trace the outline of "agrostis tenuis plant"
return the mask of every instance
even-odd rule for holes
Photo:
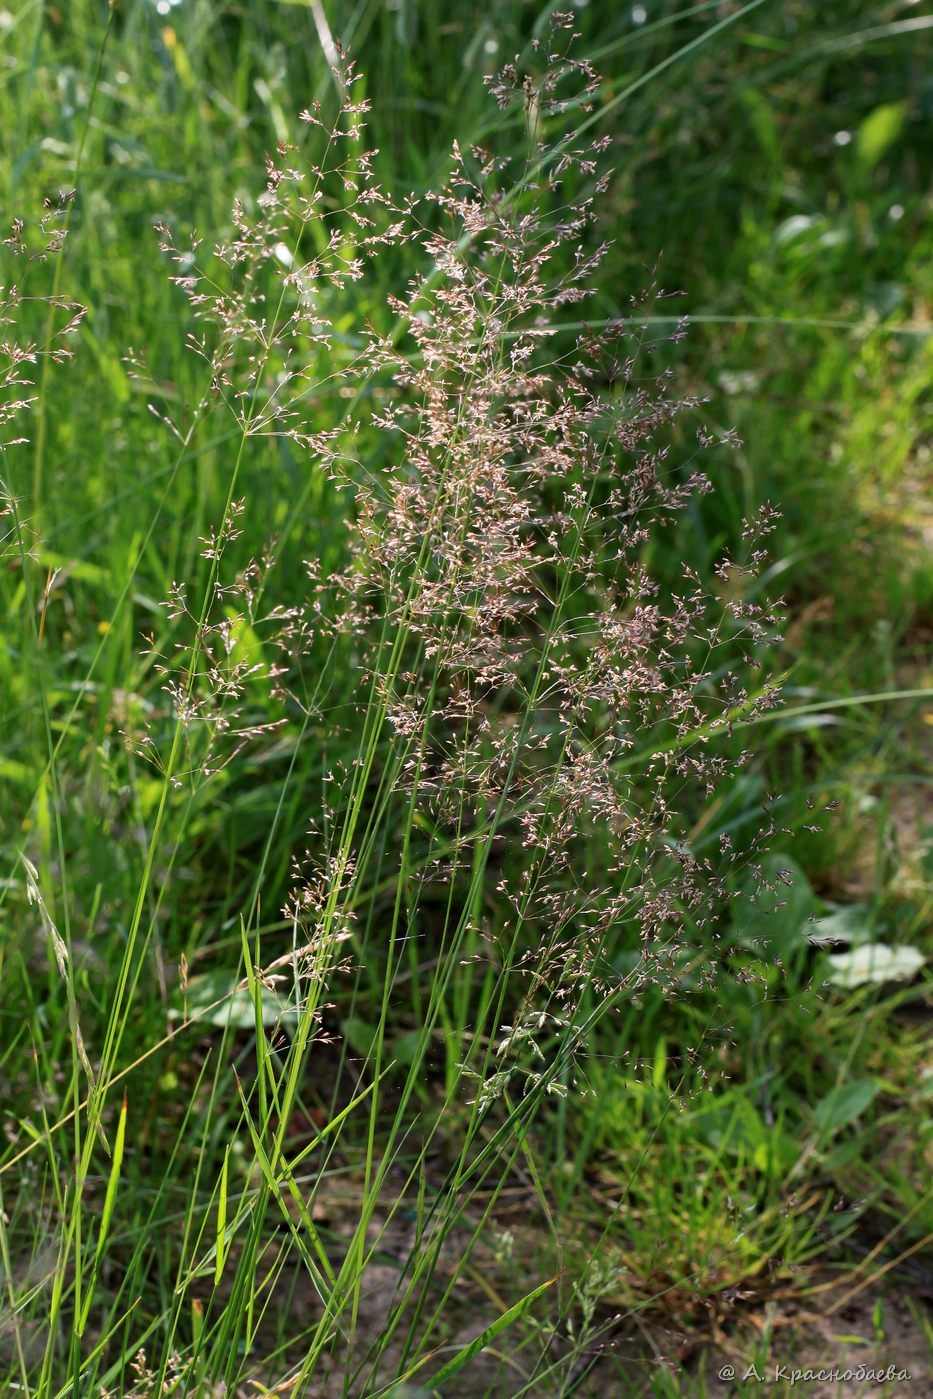
[[[567,1096],[588,1092],[587,1060],[602,1020],[634,1012],[638,996],[651,985],[672,995],[715,982],[714,942],[744,866],[752,866],[772,831],[769,815],[739,849],[724,835],[713,854],[690,849],[689,821],[749,757],[736,747],[735,722],[753,719],[777,701],[765,661],[778,621],[754,586],[774,519],[770,506],[743,525],[743,554],[722,560],[712,581],[685,567],[673,583],[654,567],[654,544],[712,487],[701,463],[709,451],[736,444],[702,426],[700,400],[679,393],[651,334],[658,273],[621,322],[594,313],[594,275],[608,248],[598,222],[611,138],[599,135],[599,76],[575,55],[572,18],[555,15],[524,70],[518,58],[489,81],[501,115],[484,147],[454,148],[447,183],[419,200],[382,190],[366,143],[366,105],[348,61],[333,74],[341,100],[335,119],[317,103],[301,113],[301,134],[267,160],[266,185],[253,206],[238,202],[230,238],[210,251],[158,225],[194,318],[189,343],[203,366],[204,392],[184,417],[158,411],[187,451],[210,422],[225,418],[232,434],[225,505],[214,530],[202,541],[203,575],[177,581],[152,656],[159,702],[122,715],[129,751],[161,784],[102,1042],[82,1044],[73,1006],[88,1129],[78,1135],[73,1179],[63,1199],[52,1336],[41,1346],[38,1389],[51,1396],[73,1371],[86,1392],[230,1393],[277,1362],[295,1393],[403,1394],[391,1384],[422,1373],[444,1384],[475,1359],[482,1345],[436,1351],[457,1284],[519,1162],[533,1162],[535,1134]],[[171,877],[192,814],[210,800],[211,782],[289,736],[328,752],[320,797],[308,794],[306,849],[294,851],[294,884],[280,924],[264,926],[261,877],[277,834],[274,818],[240,915],[241,963],[218,998],[248,1012],[226,1030],[196,1089],[219,1112],[229,1143],[217,1158],[199,1149],[177,1250],[177,1287],[138,1304],[124,1294],[121,1308],[97,1313],[111,1237],[119,1222],[118,1157],[110,1165],[103,1224],[79,1226],[85,1180],[100,1136],[113,1138],[113,1083],[134,998],[145,994],[162,886]],[[256,439],[280,438],[343,502],[336,561],[306,560],[306,579],[277,575],[277,542],[243,563],[238,545],[251,508],[242,470]],[[591,1307],[586,1327],[565,1326],[579,1299],[579,1278],[539,1278],[521,1301],[490,1323],[488,1342],[524,1315],[552,1283],[560,1299],[554,1324],[539,1330],[534,1374],[569,1374],[601,1332]],[[382,323],[347,324],[348,289],[380,259],[425,269],[390,299]],[[355,1207],[342,1228],[321,1227],[329,1171],[350,1171]],[[181,966],[182,1011],[167,1028],[177,1040],[216,1007]],[[301,1279],[314,1301],[292,1332],[277,1293]],[[330,1111],[314,1118],[303,1107],[310,1073],[328,1078]],[[38,349],[6,350],[12,387]],[[227,1072],[237,1035],[255,1027],[251,1055]],[[391,1244],[397,1263],[389,1286],[378,1259]],[[145,1342],[133,1378],[117,1367]],[[297,1148],[297,1120],[315,1124]]]

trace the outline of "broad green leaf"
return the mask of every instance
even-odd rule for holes
[[[248,984],[239,981],[234,973],[227,971],[215,971],[193,978],[187,988],[187,1017],[218,1028],[254,1029],[256,1021],[255,1008]],[[298,1017],[297,1008],[278,992],[264,986],[260,990],[262,1024],[267,1027],[278,1025],[288,1027],[296,1023]],[[183,1010],[177,1007],[170,1012],[174,1019],[182,1018]]]
[[[869,171],[880,161],[899,136],[903,127],[906,113],[906,104],[902,101],[878,106],[861,123],[856,137],[855,150],[859,163]]]
[[[850,234],[845,226],[832,223],[822,215],[814,216],[800,214],[790,216],[775,229],[774,240],[778,246],[786,247],[794,257],[807,257],[824,250],[839,246],[848,241]]]
[[[38,554],[38,560],[42,566],[52,570],[58,570],[82,582],[103,585],[110,581],[110,574],[104,569],[85,560],[70,557],[42,548]]]
[[[359,1017],[351,1016],[343,1019],[340,1023],[340,1029],[350,1048],[354,1053],[364,1056],[368,1056],[372,1049],[378,1027]]]
[[[418,1054],[422,1036],[416,1031],[410,1031],[398,1035],[392,1038],[390,1048],[392,1058],[400,1065],[408,1065],[413,1064]]]
[[[790,242],[811,232],[816,221],[811,215],[797,214],[789,217],[782,222],[775,231],[775,242],[779,244]]]
[[[657,1089],[663,1088],[667,1080],[667,1065],[668,1059],[666,1038],[662,1035],[656,1044],[652,1077],[653,1086]]]
[[[853,1079],[839,1086],[819,1102],[814,1109],[814,1118],[816,1125],[821,1132],[833,1132],[852,1122],[866,1111],[878,1093],[880,1086],[876,1079]]]
[[[261,674],[266,672],[265,660],[261,641],[257,634],[242,615],[238,614],[232,607],[224,610],[230,625],[230,656],[234,662],[253,667],[259,667]]]
[[[891,981],[911,981],[925,963],[925,955],[912,946],[891,947],[882,943],[865,943],[846,952],[828,955],[826,960],[829,968],[829,980],[833,985],[847,989],[867,984],[879,984]]]

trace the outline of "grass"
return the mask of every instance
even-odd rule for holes
[[[393,686],[360,707],[360,654],[354,638],[311,639],[287,699],[270,692],[268,609],[302,602],[307,559],[328,579],[344,565],[348,493],[287,434],[253,434],[206,394],[210,374],[185,344],[194,321],[152,225],[229,239],[231,201],[262,189],[264,158],[314,99],[335,107],[334,36],[346,42],[361,73],[374,178],[397,198],[444,182],[453,139],[523,152],[522,122],[492,103],[481,77],[545,31],[546,6],[208,3],[78,3],[2,10],[3,207],[32,223],[44,197],[75,186],[62,255],[29,267],[29,292],[85,305],[69,364],[39,363],[26,443],[3,451],[2,477],[12,499],[3,569],[0,938],[5,1147],[0,1162],[0,1372],[10,1393],[40,1395],[271,1393],[529,1395],[715,1393],[718,1352],[770,1364],[828,1345],[835,1364],[852,1341],[816,1339],[809,1317],[884,1353],[884,1287],[917,1295],[910,1367],[928,1363],[928,983],[828,985],[826,953],[802,935],[812,915],[836,950],[865,941],[930,950],[929,548],[930,20],[908,4],[853,4],[819,15],[806,3],[580,8],[581,48],[606,75],[592,133],[611,134],[616,172],[591,239],[612,238],[586,316],[643,323],[645,373],[671,367],[678,394],[709,398],[703,415],[718,435],[734,424],[743,445],[712,454],[714,488],[651,539],[645,561],[667,590],[684,558],[705,581],[763,501],[782,506],[761,590],[786,596],[784,640],[765,662],[785,677],[779,708],[746,715],[735,731],[754,759],[710,799],[686,799],[677,834],[695,855],[712,857],[723,834],[746,850],[770,792],[776,830],[766,868],[785,872],[770,916],[739,872],[711,930],[695,929],[665,984],[631,987],[634,947],[625,929],[604,944],[609,996],[587,974],[566,1027],[548,999],[524,1025],[522,980],[507,956],[510,882],[526,868],[513,828],[498,848],[464,805],[452,826],[419,800],[446,738],[428,727],[412,748],[387,736]],[[419,248],[394,244],[331,302],[332,344],[301,343],[314,376],[301,408],[319,435],[386,393],[384,381],[342,382],[368,316],[387,330],[386,300],[425,268]],[[253,672],[236,704],[256,739],[224,749],[224,706],[201,713],[214,757],[178,722],[159,667],[179,656],[182,691],[197,695],[204,645],[228,622],[229,663]],[[322,885],[323,962],[298,989],[267,974],[301,936],[293,872],[305,853],[338,862]],[[368,427],[334,440],[377,483],[393,472],[391,438]],[[383,677],[416,670],[434,696],[444,674],[386,629],[379,653]],[[612,843],[595,830],[573,850],[577,886],[604,890]],[[276,560],[260,584],[214,599],[274,538]],[[208,559],[202,544],[241,496],[241,534]],[[40,344],[62,323],[46,304],[26,302],[17,315]],[[634,307],[662,253],[660,282],[686,298]],[[556,579],[562,617],[582,628],[587,607]],[[507,1019],[521,1032],[506,1074],[495,1051]],[[688,457],[695,418],[672,424],[672,452]],[[186,583],[191,615],[167,615],[174,582]],[[692,318],[684,341],[667,338],[679,312]],[[639,753],[670,739],[651,728]],[[413,761],[416,791],[397,783]]]

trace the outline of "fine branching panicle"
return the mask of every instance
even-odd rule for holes
[[[590,65],[574,58],[571,22],[557,15],[548,44],[535,42],[534,75],[509,64],[489,83],[500,108],[520,107],[527,147],[521,161],[491,149],[453,150],[451,178],[421,201],[395,201],[376,186],[364,147],[344,157],[346,142],[361,142],[363,103],[352,103],[353,68],[341,71],[345,106],[331,129],[317,112],[303,115],[328,152],[319,164],[283,144],[253,222],[238,205],[235,241],[218,252],[237,290],[206,289],[191,254],[174,254],[188,270],[178,279],[216,335],[197,344],[243,433],[284,432],[307,454],[308,470],[325,470],[351,487],[345,566],[321,577],[320,560],[309,560],[310,600],[275,613],[283,659],[274,676],[280,693],[309,712],[307,664],[341,640],[361,676],[358,760],[331,786],[330,804],[344,818],[314,880],[291,909],[319,910],[318,935],[325,945],[365,893],[365,864],[376,824],[401,801],[408,814],[403,863],[417,850],[418,882],[406,896],[405,923],[414,925],[420,888],[450,885],[441,936],[458,949],[476,932],[476,900],[487,883],[510,912],[483,953],[507,980],[511,1022],[486,1070],[499,1093],[507,1080],[502,1067],[539,1024],[568,1025],[584,991],[621,1001],[612,959],[621,944],[638,950],[628,989],[654,981],[675,989],[693,930],[721,915],[733,887],[737,853],[724,837],[717,858],[690,854],[682,814],[732,776],[741,756],[714,741],[776,702],[777,689],[761,671],[759,657],[776,636],[776,608],[749,599],[774,511],[746,523],[742,558],[722,559],[711,587],[684,566],[679,583],[662,585],[649,564],[652,541],[711,487],[701,458],[736,439],[704,428],[697,399],[677,394],[651,334],[652,310],[666,294],[654,280],[621,322],[591,316],[594,273],[609,247],[599,236],[599,196],[606,186],[607,138],[591,135],[599,79]],[[335,293],[399,242],[418,245],[427,269],[390,301],[386,328],[361,327],[357,352],[337,351],[332,335]],[[316,354],[326,345],[331,394],[351,396],[348,409],[321,430]],[[350,447],[383,436],[379,472],[366,471]],[[472,1029],[478,1041],[494,1027],[481,1018]]]

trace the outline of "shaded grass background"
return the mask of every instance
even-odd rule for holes
[[[757,503],[771,498],[783,507],[770,582],[789,599],[786,711],[760,730],[762,758],[694,832],[696,843],[748,826],[767,791],[778,791],[783,846],[799,871],[786,919],[786,969],[769,971],[771,999],[725,969],[717,997],[666,1004],[652,994],[592,1046],[591,1097],[561,1105],[535,1160],[570,1255],[588,1256],[604,1230],[608,1263],[591,1289],[599,1305],[643,1313],[695,1338],[750,1304],[763,1310],[789,1267],[857,1263],[858,1247],[834,1243],[857,1223],[869,1250],[891,1220],[903,1222],[892,1252],[933,1234],[926,1099],[927,1023],[923,992],[834,994],[810,989],[816,956],[797,937],[802,918],[841,907],[879,939],[929,947],[931,847],[929,704],[921,698],[864,702],[860,696],[927,689],[933,586],[930,495],[932,22],[919,5],[764,3],[580,7],[583,46],[606,75],[604,127],[614,135],[616,176],[599,231],[614,242],[600,275],[599,313],[624,317],[659,256],[661,284],[686,296],[658,308],[693,319],[686,342],[657,347],[686,389],[710,395],[710,421],[737,427],[745,446],[721,461],[716,490],[658,550],[657,568],[685,555],[703,574]],[[326,50],[335,35],[355,54],[373,107],[367,129],[386,188],[426,190],[445,176],[451,140],[480,141],[498,117],[481,77],[526,42],[546,8],[520,4],[433,4],[125,3],[114,10],[85,1],[4,7],[0,107],[2,206],[26,215],[62,186],[77,185],[61,286],[89,308],[75,363],[56,373],[11,484],[41,535],[31,592],[15,565],[4,571],[2,798],[4,1086],[15,1154],[40,1091],[52,1120],[65,1111],[71,1050],[61,988],[24,908],[17,850],[30,849],[51,904],[70,929],[86,1037],[107,1014],[107,971],[121,950],[161,787],[157,775],[128,759],[118,732],[161,696],[141,636],[171,642],[161,605],[174,578],[203,579],[199,540],[221,513],[227,485],[224,428],[184,454],[147,405],[171,415],[200,393],[199,365],[183,348],[188,319],[151,229],[159,217],[213,240],[228,230],[231,199],[260,188],[263,154],[291,130],[297,110],[332,90]],[[177,848],[167,842],[153,888],[160,912],[143,971],[146,987],[121,1052],[126,1065],[164,1036],[181,954],[194,971],[238,973],[241,914],[252,905],[261,863],[262,929],[274,936],[291,866],[340,750],[339,732],[288,726],[277,743],[244,758],[191,801]],[[132,1076],[136,1132],[125,1159],[120,1223],[128,1269],[110,1304],[115,1319],[135,1286],[167,1304],[175,1258],[153,1221],[187,1216],[201,1186],[152,1191],[153,1165],[200,1161],[204,1182],[217,1179],[230,1103],[192,1096],[200,1054],[230,1052],[207,1038],[193,1058],[189,1046],[152,1057]],[[243,562],[278,535],[270,595],[287,603],[303,558],[336,559],[341,500],[283,438],[252,441],[243,472],[248,526],[237,547]],[[337,342],[382,306],[413,270],[390,256],[348,295]],[[48,1175],[37,1199],[11,1168],[18,1199],[2,1201],[22,1236],[54,1206]],[[804,834],[808,799],[842,803],[821,835]],[[49,752],[39,691],[47,695],[57,756],[53,782],[42,778]],[[57,569],[40,645],[33,625],[44,581]],[[366,1024],[372,1007],[337,1005],[333,1021]],[[132,376],[127,349],[145,354],[147,377]],[[394,1031],[417,1026],[416,993]],[[669,1108],[674,1088],[692,1103],[686,1114]],[[341,411],[321,398],[324,424]]]

